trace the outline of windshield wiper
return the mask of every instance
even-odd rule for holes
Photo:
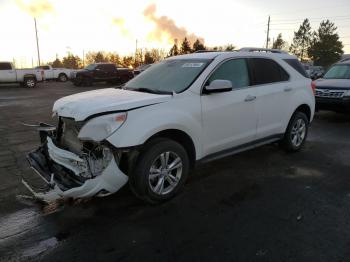
[[[150,93],[153,94],[172,94],[172,92],[159,90],[157,89],[143,88],[143,87],[141,88],[124,88],[127,90],[142,92]]]

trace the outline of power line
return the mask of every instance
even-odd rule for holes
[[[312,8],[312,11],[316,10],[337,8],[346,6],[349,7],[350,5],[348,4],[345,4],[336,6],[334,5],[330,6],[326,6],[314,8]],[[305,10],[305,8],[303,9],[298,9],[300,10],[291,11],[294,13],[298,13],[309,12],[310,14],[310,9]],[[291,12],[281,12],[283,13],[275,13],[271,15],[280,15],[291,14]]]
[[[302,20],[308,18],[309,20],[330,19],[346,19],[350,18],[350,16],[348,15],[343,15],[341,16],[330,16],[324,17],[326,16],[320,17],[305,17],[289,19],[274,19],[274,21],[281,22],[290,22]]]

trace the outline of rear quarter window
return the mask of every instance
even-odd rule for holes
[[[287,81],[289,80],[289,76],[288,74],[278,63],[271,59],[265,58],[251,58],[250,60],[249,58],[249,63],[251,71],[252,84],[255,85],[259,85],[280,82]]]
[[[283,60],[296,70],[298,72],[302,75],[307,78],[309,78],[309,76],[306,71],[303,65],[296,59],[283,59]]]
[[[0,63],[0,70],[12,70],[11,64],[9,63]]]

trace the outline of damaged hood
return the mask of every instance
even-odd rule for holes
[[[165,102],[171,99],[172,95],[165,95],[153,94],[142,92],[133,91],[111,88],[103,89],[80,93],[62,98],[56,101],[53,107],[53,113],[63,117],[73,118],[77,121],[82,121],[92,115],[113,111],[125,111],[136,108],[150,105]]]

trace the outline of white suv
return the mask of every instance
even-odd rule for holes
[[[117,191],[128,182],[136,195],[149,202],[161,202],[174,196],[184,184],[191,170],[198,161],[208,161],[279,140],[284,148],[290,151],[298,151],[306,140],[309,124],[313,119],[315,103],[311,82],[297,58],[281,51],[254,49],[244,49],[236,52],[208,52],[172,57],[152,66],[146,71],[124,85],[122,89],[111,88],[75,94],[58,100],[53,107],[54,114],[58,116],[58,123],[56,127],[41,123],[39,129],[42,142],[42,146],[28,155],[28,159],[31,165],[48,185],[46,192],[36,192],[27,182],[22,181],[37,197],[48,200],[60,197],[67,198],[77,198],[108,195]]]

